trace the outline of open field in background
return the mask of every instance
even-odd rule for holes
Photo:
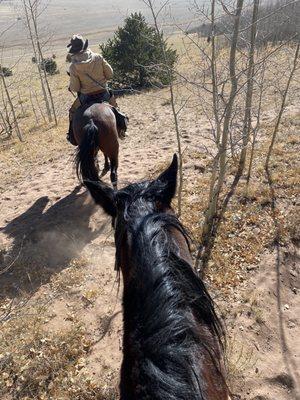
[[[130,0],[125,2],[121,0],[112,0],[108,1],[104,0],[88,0],[84,2],[84,7],[81,0],[69,0],[65,1],[57,0],[51,0],[46,9],[41,16],[39,24],[41,30],[42,36],[46,38],[51,37],[51,41],[47,45],[50,53],[54,51],[61,54],[65,51],[65,42],[75,33],[80,33],[89,37],[91,45],[95,45],[106,40],[111,37],[118,26],[122,25],[125,17],[138,10],[151,22],[151,13],[141,0]],[[21,54],[25,52],[28,53],[28,46],[27,34],[22,20],[23,15],[19,0],[13,0],[0,3],[0,22],[1,30],[16,23],[3,38],[1,45],[5,41],[4,50],[1,47],[2,59],[10,59],[14,60]],[[194,17],[190,10],[190,0],[177,0],[172,2],[172,14],[168,8],[163,16],[163,24],[165,32],[171,33],[177,30],[176,24],[179,24],[184,29],[191,24],[186,21],[191,21]],[[16,22],[17,17],[22,16],[20,20]],[[12,8],[10,4],[16,5]],[[79,14],[83,17],[78,18]]]
[[[6,79],[9,88],[16,108],[20,126],[24,135],[31,137],[37,131],[41,135],[41,130],[48,132],[51,137],[52,130],[50,125],[45,125],[46,109],[42,98],[42,94],[35,64],[31,63],[31,53],[22,58],[20,62],[14,65],[13,76]],[[169,36],[169,42],[178,52],[179,56],[177,69],[178,73],[178,81],[175,87],[176,96],[178,105],[186,101],[187,110],[200,117],[206,114],[211,106],[209,97],[200,85],[194,85],[190,82],[198,82],[203,63],[203,59],[199,55],[196,45],[198,44],[209,49],[206,39],[198,38],[196,34],[186,37],[179,33]],[[282,88],[278,86],[279,82],[284,86],[287,65],[291,64],[294,50],[293,46],[286,46],[269,58],[273,68],[266,72],[266,95],[262,108],[270,119],[275,118],[280,105],[276,95]],[[69,79],[67,72],[69,65],[66,61],[66,47],[62,53],[55,54],[59,73],[48,77],[55,99],[56,110],[61,123],[66,123],[69,108],[73,101],[73,95],[67,91]],[[149,90],[148,98],[168,99],[168,89],[156,90]],[[299,72],[291,86],[290,99],[298,99]],[[219,51],[221,55],[220,60],[227,58],[228,48],[221,48]],[[242,54],[238,60],[239,65],[244,65],[245,59]],[[99,52],[98,44],[90,46],[93,51]],[[262,51],[261,58],[270,51],[270,47]],[[10,143],[3,142],[3,147],[10,147]],[[120,100],[126,102],[127,96]],[[45,57],[49,56],[53,53],[46,53]],[[274,104],[275,97],[278,102]],[[207,138],[210,135],[204,134]]]
[[[67,114],[72,98],[66,89],[68,81],[64,56],[59,53],[57,61],[61,73],[49,78],[59,116],[59,127],[44,123],[37,107],[38,125],[30,108],[29,81],[34,102],[34,91],[40,96],[34,68],[29,57],[8,82],[18,81],[15,100],[20,96],[18,112],[24,115],[20,122],[26,140],[23,144],[15,140],[2,142],[0,156],[0,228],[0,284],[2,288],[0,302],[0,397],[4,399],[115,399],[119,372],[122,333],[120,297],[115,280],[113,238],[109,219],[94,206],[84,190],[78,188],[72,164],[73,150],[65,141]],[[262,123],[249,195],[245,201],[243,180],[228,210],[209,268],[206,280],[228,327],[228,373],[233,391],[246,400],[295,400],[299,367],[299,256],[300,224],[299,215],[300,94],[298,73],[292,87],[274,153],[273,174],[278,206],[277,219],[281,229],[280,263],[274,250],[274,218],[270,204],[271,198],[264,176],[263,159],[278,109],[273,97],[280,88],[271,86],[263,106]],[[129,138],[121,143],[120,185],[157,174],[170,160],[177,147],[167,89],[139,93],[119,99],[120,108],[130,115]],[[177,100],[188,99],[186,110],[179,116],[184,150],[184,196],[182,220],[195,239],[199,239],[211,168],[210,159],[205,149],[210,147],[209,135],[211,126],[205,114],[206,94],[190,84],[176,85]],[[179,71],[191,79],[196,78],[198,53],[180,34],[169,38],[180,53]],[[283,76],[293,53],[284,48],[276,57],[276,69],[269,71],[267,79],[272,81],[279,68]],[[231,163],[232,174],[236,166]]]

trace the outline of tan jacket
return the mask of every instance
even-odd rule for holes
[[[89,48],[86,51],[75,55],[71,57],[71,63],[69,71],[70,73],[70,90],[74,92],[79,92],[85,94],[89,94],[95,92],[107,90],[107,80],[111,79],[113,75],[113,69],[103,57],[99,54],[93,53]]]

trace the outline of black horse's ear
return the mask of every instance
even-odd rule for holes
[[[165,184],[165,186],[161,194],[161,199],[165,204],[170,205],[173,198],[175,196],[177,184],[178,162],[178,158],[176,154],[174,154],[172,162],[168,168],[157,178],[157,181],[159,181]]]
[[[116,217],[117,210],[116,209],[114,190],[103,182],[95,181],[84,180],[84,184],[90,193],[94,200],[96,204],[100,205],[106,213],[112,217]]]

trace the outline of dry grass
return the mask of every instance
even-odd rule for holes
[[[25,134],[26,141],[24,143],[17,141],[0,143],[0,193],[4,193],[8,185],[14,185],[31,175],[33,167],[37,165],[50,164],[56,161],[56,157],[60,157],[63,149],[67,153],[68,147],[65,137],[65,133],[67,129],[67,125],[66,121],[57,127],[54,127],[50,125],[43,126],[40,130]]]
[[[90,336],[79,320],[75,311],[69,321],[69,326],[60,332],[52,332],[48,324],[52,317],[49,310],[55,297],[71,298],[74,290],[79,288],[85,280],[85,259],[72,261],[67,267],[51,277],[47,275],[47,268],[37,264],[39,274],[34,275],[35,265],[28,263],[15,263],[14,270],[16,280],[28,271],[32,281],[40,281],[41,288],[46,291],[48,297],[44,299],[40,295],[31,299],[24,295],[10,316],[0,323],[0,397],[7,399],[79,399],[116,399],[115,385],[116,377],[109,368],[100,381],[95,383],[90,372],[84,367],[91,350]],[[265,178],[263,163],[274,120],[263,124],[263,134],[255,155],[253,175],[249,189],[245,198],[245,186],[242,182],[225,216],[208,269],[208,279],[215,287],[226,293],[246,279],[249,267],[257,265],[264,250],[273,243],[275,230],[270,207],[270,193]],[[4,194],[6,188],[17,184],[30,175],[38,164],[50,164],[68,150],[64,133],[67,127],[67,108],[73,99],[66,95],[67,78],[61,74],[50,79],[54,90],[56,103],[60,105],[64,119],[57,128],[46,124],[35,128],[32,113],[21,120],[26,142],[5,142],[1,143],[0,162],[0,194]],[[298,132],[300,118],[299,114],[285,116],[274,154],[272,165],[276,192],[280,206],[277,217],[280,222],[282,241],[299,241],[299,213],[296,203],[300,185],[299,160],[300,141]],[[205,170],[196,180],[184,180],[182,220],[197,243],[201,236],[201,224],[206,205],[210,175],[210,165],[208,157],[203,153],[192,151],[184,156],[185,164],[191,159],[202,164]],[[237,377],[249,368],[255,361],[251,352],[233,338],[228,349],[229,367],[229,378]],[[189,45],[180,38],[173,38],[174,45],[183,52],[179,71],[188,73],[191,69],[191,62],[199,61],[194,48],[191,55],[184,52]],[[89,288],[81,292],[82,300],[89,305],[93,305],[98,295],[97,290]],[[260,307],[249,299],[251,310],[258,324],[264,323]],[[155,167],[149,177],[154,179],[169,164],[169,160]],[[10,307],[10,300],[4,299],[0,306],[0,321]],[[179,86],[177,95],[185,94],[186,87]],[[271,107],[272,99],[272,95],[264,106],[266,110]],[[166,100],[162,103],[168,106],[166,91],[161,91]],[[64,68],[63,61],[59,60],[60,70]],[[191,104],[192,108],[199,99],[195,98]],[[189,172],[185,168],[184,173],[187,179]],[[234,174],[235,165],[229,167]]]
[[[79,320],[74,307],[65,318],[66,323],[59,330],[51,328],[51,323],[56,314],[51,311],[58,296],[62,298],[70,299],[76,288],[83,284],[84,271],[86,266],[83,260],[75,260],[71,262],[70,267],[52,277],[48,285],[44,285],[41,290],[35,296],[13,300],[3,299],[0,305],[0,398],[37,399],[76,399],[80,400],[89,399],[101,400],[116,399],[117,376],[109,368],[102,375],[101,379],[94,381],[90,371],[86,367],[86,359],[90,354],[92,343],[88,329]],[[90,291],[85,291],[85,298],[90,302],[94,301],[97,293]],[[10,307],[15,302],[16,306]]]
[[[71,261],[68,267],[59,273],[55,275],[50,279],[51,291],[54,293],[60,293],[67,294],[77,286],[80,286],[84,281],[84,271],[87,264],[87,260],[81,258],[79,259],[75,259]]]
[[[264,137],[263,141],[259,144],[255,155],[253,172],[248,192],[246,193],[245,183],[242,181],[225,215],[225,219],[221,225],[219,233],[209,266],[208,279],[217,287],[225,291],[247,279],[247,269],[253,265],[257,265],[264,250],[273,243],[275,236],[275,229],[271,205],[271,196],[264,172],[264,162],[269,140],[270,128]],[[299,218],[292,215],[300,215],[297,211],[297,201],[300,185],[299,162],[300,138],[296,135],[297,127],[290,123],[290,130],[281,133],[274,149],[274,156],[272,160],[273,176],[276,194],[280,206],[277,210],[276,217],[279,223],[281,242],[287,242],[292,239],[296,240],[299,236]],[[182,219],[197,243],[201,240],[201,225],[206,205],[209,180],[209,174],[205,173],[196,183],[185,188]],[[209,163],[202,159],[207,171],[209,167]],[[290,122],[297,118],[297,115],[293,115],[289,117]]]
[[[74,321],[71,328],[63,332],[52,334],[46,329],[47,315],[47,310],[36,306],[29,308],[22,314],[2,324],[0,335],[0,374],[1,378],[0,395],[4,397],[9,396],[20,399],[70,399],[114,399],[116,394],[114,386],[109,387],[103,382],[93,382],[89,375],[85,371],[85,358],[89,352],[91,344],[84,329],[78,322]]]
[[[256,148],[251,182],[246,192],[246,183],[242,180],[232,201],[226,213],[224,222],[222,223],[209,266],[208,278],[213,285],[225,292],[238,285],[248,278],[247,271],[258,264],[261,256],[265,249],[272,245],[275,237],[275,229],[271,204],[271,196],[270,189],[267,183],[264,167],[264,163],[273,127],[273,122],[264,125],[261,135],[261,139]],[[284,244],[291,240],[299,240],[299,212],[297,212],[297,199],[299,195],[300,182],[299,163],[300,139],[297,133],[299,114],[290,114],[285,117],[274,150],[272,161],[273,176],[276,193],[280,206],[277,210],[277,217],[279,224],[281,240]],[[183,158],[186,164],[191,158],[196,162],[200,162],[205,171],[196,181],[190,182],[187,175],[184,181],[182,221],[189,231],[195,243],[199,243],[202,233],[201,228],[207,200],[210,175],[210,160],[202,153],[191,152]],[[149,178],[154,179],[168,166],[169,160],[156,166],[154,170],[149,174]],[[235,166],[233,162],[229,167],[231,174],[235,174]],[[176,198],[173,203],[176,209]]]
[[[226,355],[227,377],[227,382],[230,389],[234,391],[237,385],[237,381],[239,380],[239,389],[241,389],[241,381],[243,381],[244,375],[246,373],[257,364],[257,360],[254,354],[253,349],[249,348],[236,337],[232,337],[227,342]]]

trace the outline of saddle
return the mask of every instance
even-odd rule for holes
[[[111,108],[114,113],[116,119],[116,123],[119,137],[120,139],[124,139],[126,135],[127,127],[128,127],[129,119],[125,114],[120,112],[117,108],[111,105],[105,100],[101,97],[103,97],[103,93],[99,93],[95,94],[92,94],[87,97],[83,105],[93,105],[93,104],[106,102]]]

